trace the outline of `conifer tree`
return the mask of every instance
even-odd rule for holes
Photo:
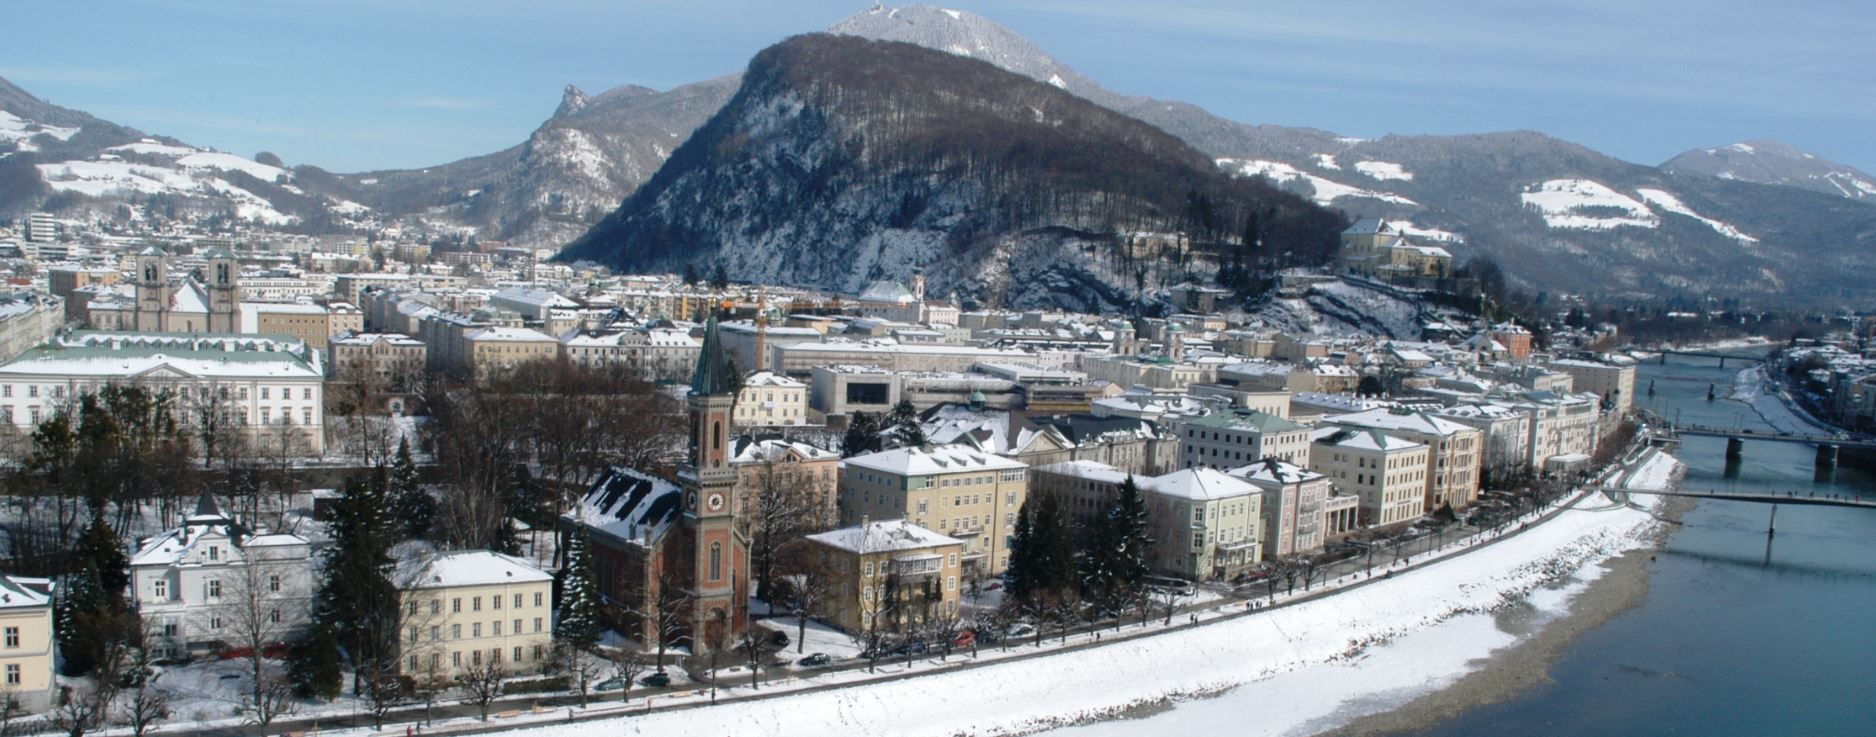
[[[555,637],[582,651],[590,651],[597,646],[603,627],[601,620],[600,597],[590,555],[587,536],[583,530],[576,531],[569,536],[566,564],[561,573],[560,590],[561,594],[556,615]]]
[[[843,437],[841,453],[843,457],[850,457],[878,451],[883,447],[879,435],[879,425],[876,416],[863,412],[855,412],[850,419],[847,431]]]
[[[885,431],[889,434],[893,447],[916,447],[924,445],[927,441],[915,406],[908,400],[901,400],[893,409],[885,423]]]
[[[401,438],[390,477],[390,486],[388,494],[395,509],[395,517],[405,538],[426,538],[433,528],[437,512],[437,501],[421,488],[418,471],[410,453],[408,439]]]

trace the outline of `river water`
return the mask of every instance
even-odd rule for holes
[[[1766,505],[1703,501],[1694,506],[1651,565],[1651,588],[1639,605],[1579,638],[1550,669],[1550,682],[1504,702],[1479,708],[1415,734],[1444,737],[1552,734],[1576,737],[1648,737],[1656,735],[1876,735],[1876,541],[1876,510],[1786,506],[1777,509],[1775,537],[1765,534],[1770,510]],[[1688,437],[1679,456],[1689,467],[1684,487],[1696,489],[1758,489],[1876,496],[1876,474],[1842,467],[1826,479],[1815,477],[1811,446],[1749,441],[1736,472],[1729,474],[1724,459],[1725,439]],[[1645,363],[1638,371],[1637,399],[1666,417],[1709,426],[1770,427],[1758,412],[1777,413],[1778,409],[1726,400],[1741,367],[1699,359],[1672,359],[1666,364]],[[1709,383],[1717,386],[1718,401],[1706,401]],[[1651,380],[1657,394],[1644,396]]]

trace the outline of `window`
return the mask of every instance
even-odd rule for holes
[[[721,543],[712,543],[709,556],[709,576],[710,580],[721,580],[722,548]]]
[[[461,605],[462,601],[460,597],[452,598],[452,613],[460,613],[462,609]]]
[[[440,627],[435,625],[429,626],[429,637],[430,641],[435,642],[440,640]]]
[[[207,595],[210,599],[220,598],[222,594],[221,582],[217,579],[210,579],[206,581]]]
[[[513,661],[517,663],[522,662],[523,656],[523,648],[520,646],[513,647],[512,656]]]
[[[22,681],[21,664],[11,663],[6,665],[5,674],[5,683],[8,685],[19,685]]]
[[[165,579],[159,579],[153,582],[153,592],[155,600],[160,601],[167,601],[169,598],[169,592],[168,581]]]
[[[518,635],[523,633],[523,620],[518,618],[513,620],[512,621],[512,626],[511,633]]]
[[[261,387],[259,395],[260,399],[266,400],[270,398],[270,389],[267,387]]]
[[[471,628],[471,637],[478,638],[482,637],[482,624],[478,622],[479,623],[472,623]]]
[[[302,400],[312,400],[312,395],[311,388],[307,387],[302,389]]]
[[[479,667],[482,663],[482,651],[478,650],[471,651],[472,659],[472,664]]]
[[[269,575],[269,590],[273,592],[277,592],[281,591],[281,579],[279,575]],[[411,614],[416,614],[414,602],[411,606]]]
[[[218,546],[211,545],[207,549],[209,560],[214,561],[219,559],[219,551]]]
[[[440,613],[441,601],[437,599],[430,600],[430,613],[434,615]]]
[[[37,398],[39,395],[39,387],[36,385],[28,385],[28,396],[31,398]]]
[[[502,598],[499,594],[491,597],[491,608],[497,610],[502,609]]]
[[[277,624],[281,622],[281,614],[279,609],[272,609],[269,613],[269,622]]]
[[[216,630],[220,630],[222,627],[222,617],[218,614],[216,614],[211,616],[210,625],[211,629]]]
[[[5,640],[5,647],[11,649],[20,647],[20,627],[6,627],[4,632]]]
[[[538,633],[543,631],[543,618],[537,617],[533,619],[533,631]]]
[[[513,601],[512,608],[518,609],[523,607],[523,595],[518,593],[513,595]]]
[[[452,667],[461,667],[461,651],[451,652]]]
[[[472,598],[472,611],[482,611],[482,597],[477,596]]]
[[[462,628],[460,624],[451,624],[451,639],[462,639]]]
[[[491,623],[491,636],[495,636],[498,637],[502,635],[502,620],[496,620]]]

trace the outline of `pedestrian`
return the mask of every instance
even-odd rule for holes
[[[406,725],[406,737],[413,737],[414,733],[414,727],[410,725]]]

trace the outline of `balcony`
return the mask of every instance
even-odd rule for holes
[[[939,573],[943,563],[943,556],[939,554],[922,554],[897,557],[891,560],[887,566],[889,574],[901,576],[929,575]]]

